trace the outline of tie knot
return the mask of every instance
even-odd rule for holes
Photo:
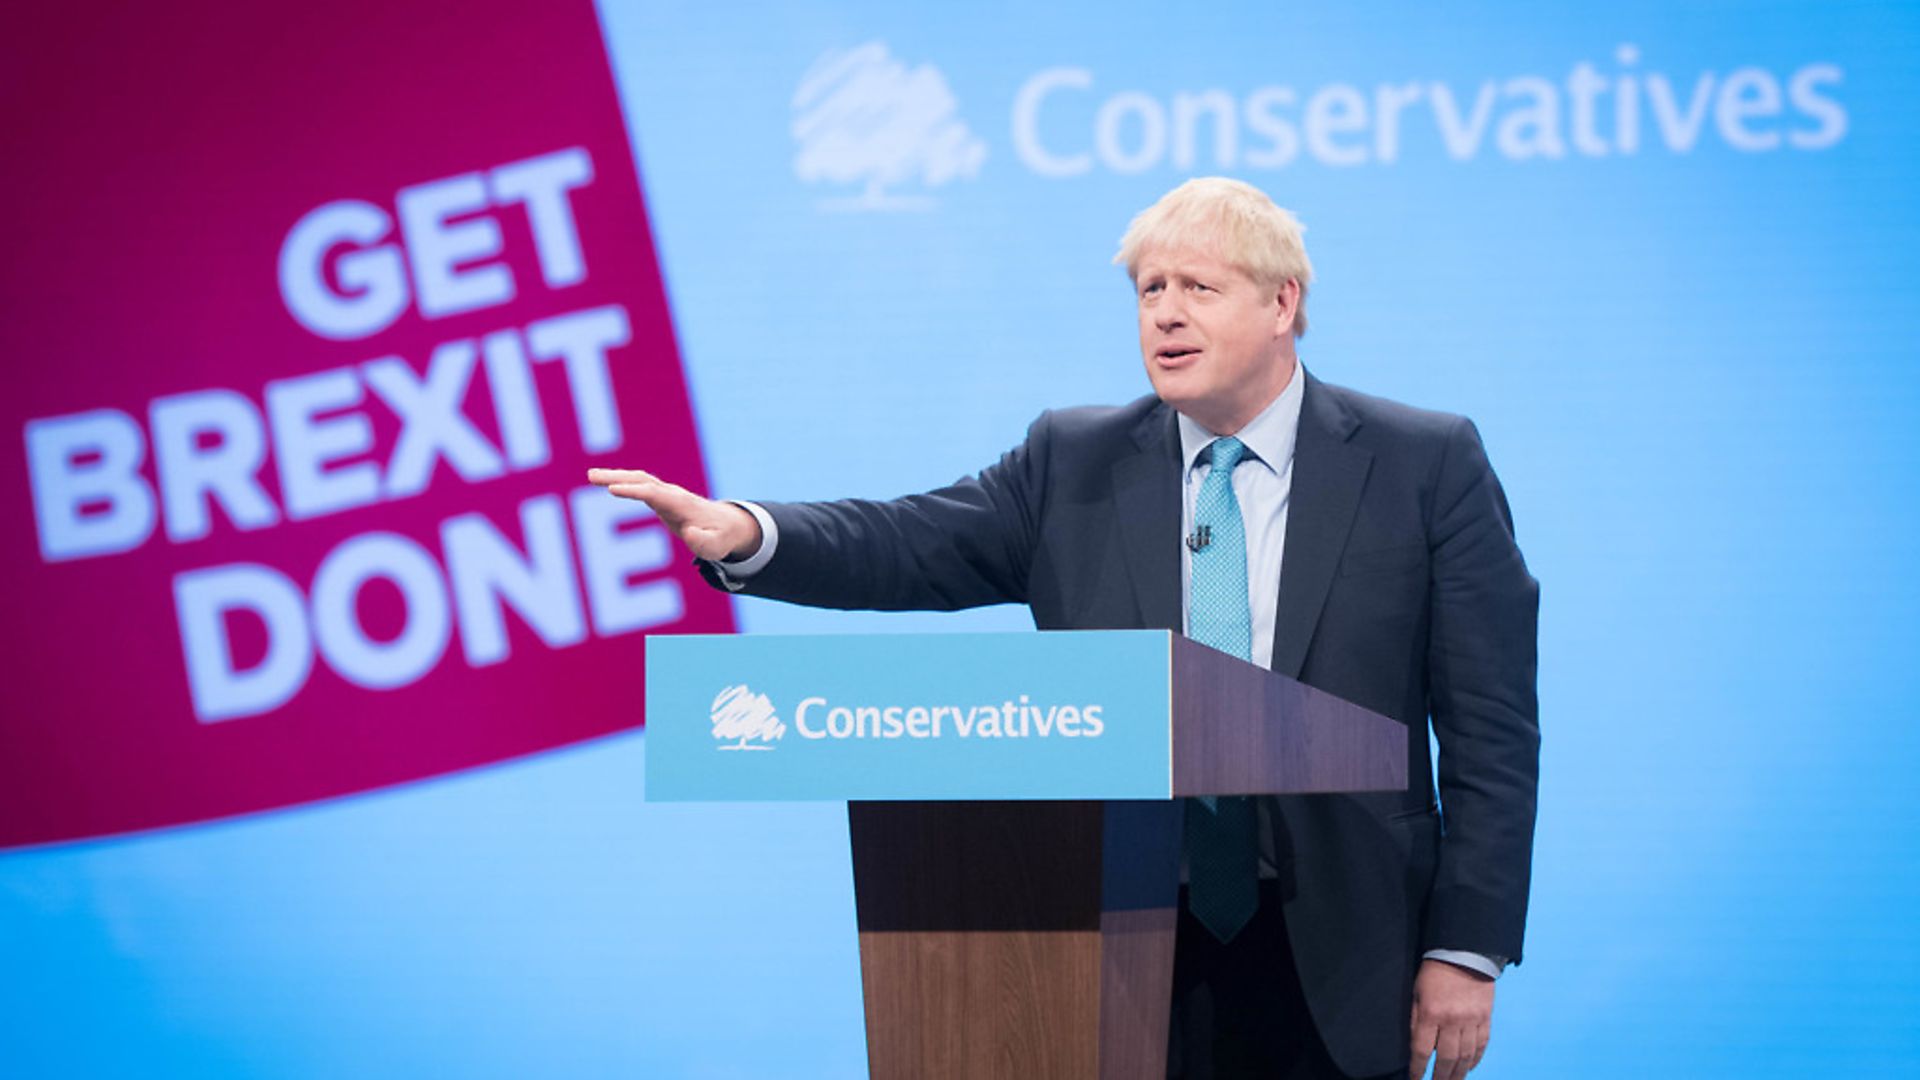
[[[1217,439],[1210,444],[1211,458],[1211,466],[1215,469],[1230,472],[1238,464],[1245,452],[1245,445],[1237,438],[1229,436]]]

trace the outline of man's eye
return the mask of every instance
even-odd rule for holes
[[[1158,284],[1151,284],[1143,288],[1142,293],[1143,296],[1150,296],[1155,295],[1163,288]]]
[[[1207,284],[1199,282],[1193,282],[1191,286],[1195,291],[1214,291]]]

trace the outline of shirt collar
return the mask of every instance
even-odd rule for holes
[[[1272,402],[1236,435],[1251,452],[1276,473],[1282,473],[1293,456],[1304,393],[1304,366],[1296,360],[1294,372],[1288,384]],[[1218,436],[1183,413],[1177,413],[1183,463],[1189,472],[1196,463],[1196,459]]]

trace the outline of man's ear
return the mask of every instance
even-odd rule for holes
[[[1300,295],[1300,288],[1297,278],[1288,278],[1280,288],[1277,294],[1277,334],[1281,336],[1293,336]]]

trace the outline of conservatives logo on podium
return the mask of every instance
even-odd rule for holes
[[[787,730],[785,724],[781,722],[771,701],[764,695],[754,693],[744,684],[727,686],[714,699],[710,714],[713,737],[723,743],[717,750],[771,750]]]

